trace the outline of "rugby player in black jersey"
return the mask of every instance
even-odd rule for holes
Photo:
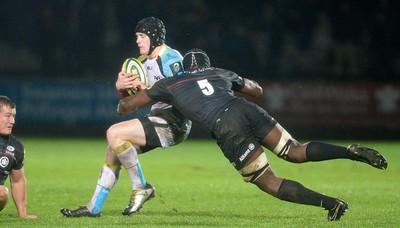
[[[386,169],[388,165],[387,160],[377,151],[357,144],[353,144],[347,147],[343,147],[316,141],[301,144],[295,139],[272,117],[263,109],[255,104],[234,95],[233,90],[256,97],[263,93],[263,89],[254,81],[239,76],[232,71],[212,67],[206,53],[199,49],[192,49],[185,54],[183,62],[185,73],[180,77],[176,77],[160,80],[150,88],[145,88],[136,95],[122,99],[118,105],[117,111],[121,114],[128,113],[149,103],[160,101],[171,104],[187,117],[192,120],[203,124],[212,134],[225,156],[235,168],[243,177],[244,181],[255,184],[258,188],[267,193],[282,200],[295,203],[321,207],[328,211],[328,221],[338,221],[348,208],[348,203],[341,199],[327,196],[311,190],[296,181],[277,177],[268,162],[266,155],[263,150],[263,146],[284,160],[295,163],[313,162],[341,158],[364,162],[378,169]]]
[[[7,204],[9,197],[8,189],[4,184],[9,175],[10,177],[10,184],[12,196],[20,218],[36,219],[36,215],[27,214],[26,209],[27,196],[26,193],[26,180],[24,172],[24,160],[25,152],[23,144],[14,136],[12,134],[12,129],[15,123],[16,107],[14,103],[6,96],[0,96],[0,211],[4,209]]]

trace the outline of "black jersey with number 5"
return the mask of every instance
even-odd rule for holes
[[[210,130],[211,130],[215,122],[222,113],[229,107],[231,103],[237,99],[242,99],[244,98],[235,97],[233,91],[240,91],[244,85],[244,79],[231,71],[219,68],[196,73],[185,73],[179,77],[175,77],[163,79],[157,82],[150,88],[146,92],[149,97],[153,100],[160,100],[173,105],[184,115],[191,120],[197,121],[205,125]]]

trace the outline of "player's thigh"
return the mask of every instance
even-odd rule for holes
[[[275,149],[281,139],[283,132],[285,132],[285,130],[278,122],[272,129],[264,138],[261,142],[261,144],[269,150],[272,151]]]
[[[268,133],[262,141],[261,144],[277,155],[279,157],[286,160],[297,163],[306,162],[306,145],[300,143],[295,139],[278,123],[277,123],[275,127]]]
[[[146,138],[142,123],[141,123],[139,119],[131,119],[133,120],[129,120],[118,123],[115,124],[110,127],[107,132],[107,137],[108,141],[112,148],[115,148],[128,141],[135,145],[144,146],[146,143]]]

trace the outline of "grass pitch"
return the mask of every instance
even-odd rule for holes
[[[126,227],[130,226],[151,227],[214,227],[222,226],[229,227],[398,227],[400,223],[400,195],[398,191],[400,187],[400,142],[360,142],[365,145],[377,149],[385,155],[389,162],[389,168],[384,171],[376,169],[366,164],[343,159],[315,163],[295,164],[286,162],[267,151],[268,160],[278,176],[298,181],[307,187],[334,197],[340,197],[348,201],[350,209],[339,222],[326,222],[327,212],[320,208],[284,202],[262,192],[254,185],[244,183],[241,177],[223,156],[216,144],[212,141],[204,141],[188,140],[180,145],[166,149],[157,149],[139,156],[146,179],[156,187],[156,197],[146,203],[140,212],[128,217],[122,216],[121,212],[128,203],[131,186],[126,173],[123,169],[119,181],[107,199],[100,218],[64,218],[59,211],[62,207],[73,208],[87,203],[92,195],[104,160],[106,144],[105,139],[67,139],[21,138],[27,149],[25,168],[28,184],[28,212],[39,217],[35,220],[26,220],[18,218],[12,199],[0,214],[1,227]],[[351,142],[331,141],[336,144],[346,146]],[[5,183],[9,187],[9,179]]]

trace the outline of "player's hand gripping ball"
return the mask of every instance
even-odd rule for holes
[[[139,80],[143,82],[147,87],[148,85],[147,75],[144,67],[140,61],[138,59],[134,58],[129,58],[127,59],[126,59],[122,66],[122,71],[124,71],[126,73],[132,73],[132,75],[137,75],[140,77],[136,79]],[[126,91],[131,95],[133,95],[138,91],[137,88],[130,88]]]

